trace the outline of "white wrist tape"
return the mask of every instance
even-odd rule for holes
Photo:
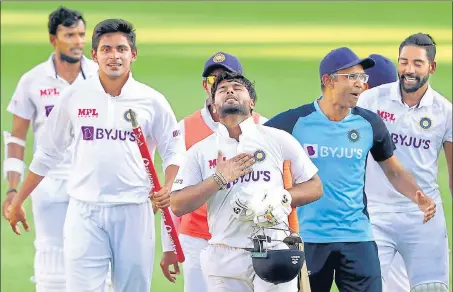
[[[24,161],[21,160],[16,158],[8,158],[8,144],[12,143],[20,146],[25,147],[26,142],[23,140],[19,138],[11,136],[10,132],[5,131],[3,132],[4,136],[4,146],[5,144],[4,150],[5,154],[4,158],[3,167],[4,178],[7,178],[8,172],[12,171],[15,172],[19,173],[21,176],[21,181],[23,181],[23,176],[26,165],[25,165]]]

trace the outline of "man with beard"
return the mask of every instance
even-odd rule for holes
[[[85,20],[80,12],[61,7],[49,15],[48,27],[50,42],[54,49],[54,53],[50,56],[48,60],[36,66],[21,77],[7,110],[13,114],[11,134],[5,131],[5,150],[4,173],[7,177],[9,184],[6,198],[3,205],[3,217],[8,218],[7,210],[16,193],[26,166],[24,162],[25,142],[29,126],[31,121],[34,137],[34,151],[38,137],[42,134],[44,124],[52,109],[59,101],[61,92],[75,82],[85,79],[97,71],[97,65],[83,56],[83,50],[86,43],[85,36]],[[68,205],[69,198],[67,194],[67,181],[71,163],[71,151],[67,151],[64,161],[55,168],[32,194],[32,205],[36,232],[35,244],[34,279],[36,286],[36,291],[65,291],[65,272],[63,258],[63,226]]]
[[[364,189],[365,168],[368,154],[372,155],[395,188],[412,200],[414,206],[424,212],[419,221],[414,222],[414,226],[419,227],[434,216],[435,203],[423,194],[411,175],[401,165],[393,154],[394,148],[390,135],[384,124],[377,114],[355,106],[358,98],[364,89],[369,77],[364,70],[374,67],[375,61],[369,58],[361,59],[348,48],[342,47],[329,52],[321,62],[319,69],[322,93],[322,97],[312,103],[284,112],[269,120],[265,125],[283,129],[294,136],[305,149],[317,168],[324,187],[324,193],[320,201],[298,208],[298,213],[301,235],[304,240],[307,266],[310,276],[311,291],[322,292],[330,291],[334,275],[336,284],[340,291],[350,292],[354,291],[375,292],[382,292],[382,282],[377,247],[374,241],[367,208],[367,199]]]
[[[286,245],[279,242],[287,236],[282,229],[288,226],[288,215],[292,207],[304,205],[316,200],[321,196],[322,186],[314,166],[295,139],[283,131],[256,124],[251,114],[255,106],[256,94],[252,83],[240,74],[225,72],[215,80],[212,90],[212,102],[214,110],[219,116],[220,123],[215,132],[189,149],[186,155],[186,160],[177,175],[171,194],[171,206],[176,217],[195,211],[206,203],[209,228],[211,235],[208,246],[201,253],[200,260],[208,291],[218,292],[227,291],[247,292],[252,291],[275,291],[288,292],[297,290],[297,279],[276,285],[263,280],[255,274],[250,253],[247,249],[254,247],[251,238],[254,224],[273,222],[274,229],[263,231],[274,240],[264,247],[272,249],[283,249]],[[294,187],[288,191],[284,189],[282,173],[284,160],[290,160],[294,183]],[[265,202],[272,198],[278,199],[271,206],[267,217],[252,206],[266,206]],[[264,201],[253,205],[253,200]]]
[[[436,72],[436,44],[429,34],[417,33],[406,38],[399,47],[398,70],[398,81],[365,91],[360,97],[358,105],[379,114],[389,130],[396,147],[395,155],[401,161],[405,168],[410,169],[422,191],[437,203],[436,215],[429,223],[422,225],[416,224],[423,218],[423,214],[413,204],[391,185],[381,170],[373,159],[368,160],[366,176],[366,190],[369,206],[373,214],[373,232],[378,246],[382,275],[385,281],[388,276],[390,266],[396,252],[400,253],[405,263],[412,291],[430,291],[439,292],[448,291],[449,264],[447,235],[445,218],[437,180],[438,168],[438,156],[443,146],[448,166],[450,193],[452,188],[452,104],[432,88],[428,82],[430,75]]]
[[[375,66],[364,71],[369,75],[368,83],[366,84],[367,90],[385,84],[398,81],[397,70],[394,64],[387,57],[377,54],[371,54],[369,57],[375,60]],[[399,252],[396,253],[391,265],[388,276],[385,284],[388,291],[397,292],[405,292],[410,291],[409,281],[407,275],[405,264]],[[372,207],[368,208],[368,209],[372,226],[373,228],[373,222],[378,219],[374,218],[374,213],[376,210]],[[371,194],[367,193],[369,199]],[[372,159],[372,157],[368,157],[368,159]]]
[[[222,52],[217,52],[206,61],[204,67],[202,74],[202,80],[201,84],[207,96],[203,107],[180,121],[180,135],[184,138],[186,149],[190,149],[193,145],[212,134],[218,128],[219,122],[219,118],[218,113],[214,112],[214,107],[212,104],[211,90],[216,78],[224,72],[234,72],[242,74],[242,65],[238,59],[233,55]],[[184,292],[203,292],[207,291],[206,285],[202,274],[199,257],[202,250],[208,245],[208,241],[211,237],[208,228],[206,204],[194,211],[179,218],[174,216],[173,221],[179,223],[178,229],[180,241],[186,257],[183,264],[184,280]],[[160,264],[162,270],[166,278],[173,282],[177,279],[170,274],[179,274],[179,268],[173,248],[167,232],[163,226],[161,227],[163,243],[163,257]],[[255,123],[263,124],[267,119],[253,110],[252,115]],[[174,271],[170,272],[169,265],[173,265]]]

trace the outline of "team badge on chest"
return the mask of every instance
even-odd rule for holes
[[[432,124],[432,120],[430,118],[426,117],[422,117],[420,120],[419,124],[422,129],[427,130],[430,128],[431,128]]]
[[[131,117],[129,111],[130,110],[126,110],[123,115],[123,117],[127,122],[131,122]],[[131,111],[135,114],[136,117],[137,115],[135,111]]]
[[[265,152],[262,150],[258,150],[254,152],[254,157],[256,161],[256,162],[260,162],[265,160],[266,156]]]
[[[349,131],[348,131],[347,135],[350,142],[354,143],[359,141],[360,139],[360,135],[358,131],[354,129],[353,129]]]

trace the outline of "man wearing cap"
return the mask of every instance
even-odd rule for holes
[[[399,291],[387,286],[390,267],[393,263],[395,254],[399,252],[404,260],[412,292],[427,291],[440,292],[449,291],[449,267],[447,230],[438,179],[439,154],[444,151],[448,169],[450,190],[452,192],[453,181],[452,176],[453,159],[452,140],[452,103],[430,86],[429,77],[436,72],[436,44],[429,34],[417,33],[408,37],[400,43],[397,69],[399,81],[379,86],[363,93],[357,105],[378,113],[389,130],[396,147],[395,154],[404,166],[412,172],[422,191],[436,203],[436,216],[428,223],[420,226],[415,223],[420,221],[423,215],[401,192],[398,188],[394,188],[373,159],[369,159],[367,164],[365,189],[369,197],[369,205],[374,236],[378,247],[382,276],[389,291]]]
[[[374,241],[367,209],[367,199],[364,190],[365,167],[368,153],[377,161],[396,189],[416,203],[421,210],[425,212],[424,221],[431,219],[434,214],[435,205],[433,201],[422,193],[412,177],[400,164],[393,155],[394,145],[385,125],[377,114],[355,106],[359,96],[368,80],[368,75],[363,71],[374,66],[375,62],[372,58],[359,59],[357,55],[348,48],[344,47],[331,51],[321,62],[319,69],[322,93],[322,97],[314,102],[282,113],[268,121],[265,125],[285,130],[297,139],[319,170],[319,174],[324,188],[324,195],[316,202],[298,208],[298,213],[301,236],[305,242],[306,261],[312,291],[321,292],[330,291],[334,275],[336,284],[340,291],[382,291],[381,273],[377,247]]]
[[[216,78],[224,72],[234,72],[242,74],[243,70],[240,62],[235,56],[222,52],[218,52],[212,56],[206,61],[202,75],[202,86],[207,95],[204,107],[198,110],[180,121],[180,133],[184,138],[187,151],[195,144],[209,136],[217,130],[219,123],[219,116],[212,105],[211,90]],[[173,221],[179,223],[178,230],[181,244],[186,256],[184,264],[184,292],[202,292],[207,291],[200,265],[200,253],[207,245],[211,235],[208,229],[206,203],[201,208],[180,218],[173,216]],[[163,248],[164,253],[160,265],[164,274],[169,281],[174,282],[175,278],[170,274],[179,273],[179,269],[173,249],[166,232],[162,232]],[[252,116],[255,123],[262,124],[268,120],[256,112],[252,112]],[[170,264],[174,266],[174,271],[170,272],[169,268]]]
[[[398,80],[396,67],[389,59],[384,56],[377,54],[372,54],[368,57],[375,60],[375,66],[364,71],[369,75],[368,83],[366,84],[366,89],[371,89],[381,85],[395,82]],[[396,252],[390,267],[389,274],[386,280],[385,286],[387,287],[388,291],[397,292],[405,292],[410,291],[410,287],[405,265],[400,253]],[[373,228],[374,226],[373,222],[379,218],[373,218],[380,215],[374,209],[370,207],[371,203],[370,197],[374,194],[372,193],[367,193],[370,218]],[[357,105],[360,106],[361,99],[359,96],[359,101]],[[368,182],[370,181],[364,180]]]

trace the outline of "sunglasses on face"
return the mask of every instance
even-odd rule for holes
[[[213,85],[214,84],[217,77],[218,76],[208,76],[203,79],[210,85]]]

